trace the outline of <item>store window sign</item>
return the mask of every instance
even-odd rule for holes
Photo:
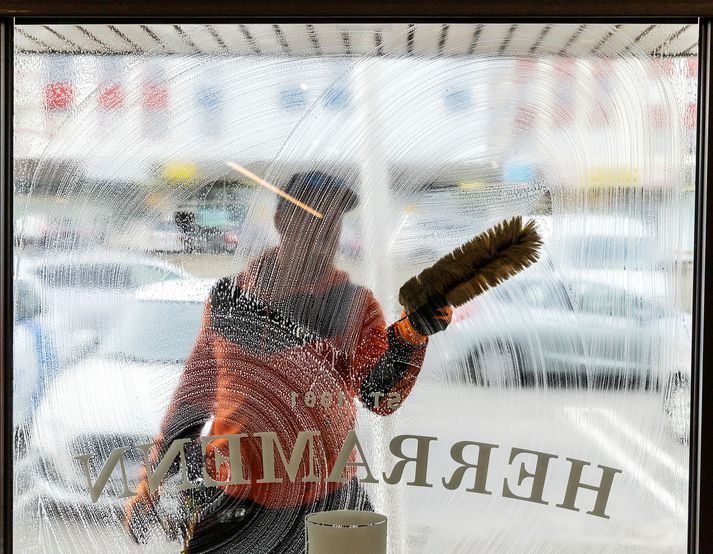
[[[690,79],[696,78],[698,74],[698,57],[691,57],[686,61],[685,76]]]
[[[174,161],[163,164],[162,171],[163,177],[170,182],[175,183],[181,183],[194,180],[198,173],[198,168],[196,164],[192,162],[186,162]]]
[[[610,167],[594,166],[587,169],[585,182],[588,187],[635,187],[640,184],[639,175],[639,168],[635,167]]]
[[[74,86],[68,82],[54,82],[46,85],[44,91],[44,105],[48,111],[61,111],[69,109],[73,104],[76,95]]]
[[[346,108],[350,102],[350,95],[348,89],[344,87],[329,87],[325,93],[324,98],[324,106],[333,110],[341,110]]]
[[[518,478],[507,476],[496,485],[488,478],[492,454],[500,445],[470,440],[459,441],[442,449],[450,452],[450,470],[437,480],[427,468],[434,464],[440,442],[438,437],[419,435],[399,435],[390,439],[388,448],[393,459],[392,468],[376,476],[354,430],[348,432],[333,466],[325,468],[324,474],[319,471],[320,462],[315,457],[315,442],[321,439],[319,431],[299,431],[288,459],[289,446],[281,443],[278,433],[270,431],[253,434],[262,444],[262,477],[257,483],[284,484],[284,477],[277,475],[278,459],[273,455],[276,448],[290,482],[316,483],[322,480],[327,483],[346,482],[345,473],[361,468],[363,476],[358,479],[362,482],[374,484],[382,481],[393,486],[405,481],[406,486],[427,487],[441,486],[450,491],[461,489],[471,493],[491,495],[496,491],[506,498],[561,508],[609,520],[607,506],[617,475],[624,472],[620,469],[578,459],[524,448],[512,447],[506,459]],[[87,492],[93,504],[98,501],[114,470],[120,469],[123,488],[119,498],[129,498],[137,494],[128,482],[123,455],[133,447],[142,451],[151,493],[157,491],[172,464],[178,461],[182,480],[177,489],[191,489],[200,486],[189,479],[186,450],[192,439],[178,439],[173,441],[156,467],[149,461],[153,443],[121,446],[112,450],[95,478],[89,468],[92,452],[75,456],[87,485]],[[203,436],[200,440],[204,456],[202,472],[203,483],[208,487],[251,484],[242,473],[242,440],[246,433],[215,436]],[[545,489],[549,471],[558,461],[568,474],[560,499],[545,499]],[[205,455],[218,448],[210,445],[221,439],[230,451],[224,449],[214,458]],[[578,493],[582,489],[593,491],[594,501],[582,498]],[[410,465],[413,470],[414,480],[407,481],[406,470]],[[405,454],[406,449],[413,451],[415,446],[415,454]],[[302,463],[307,456],[308,464]]]
[[[554,86],[554,105],[553,114],[555,123],[557,127],[568,127],[574,122],[576,111],[572,107],[575,103],[575,91],[577,90],[576,79],[577,65],[576,60],[568,58],[557,63],[553,77],[555,81]]]
[[[165,109],[168,105],[169,94],[167,84],[152,82],[148,82],[143,85],[142,96],[142,102],[145,109],[152,110],[156,110]]]
[[[684,119],[685,124],[687,129],[693,129],[696,127],[697,107],[696,102],[689,102],[686,108]]]
[[[302,88],[296,87],[282,88],[279,93],[279,99],[280,105],[283,109],[288,110],[300,109],[306,106],[306,93]]]
[[[596,128],[601,128],[610,126],[612,117],[610,100],[612,92],[611,73],[611,63],[607,60],[603,60],[597,62],[592,71],[592,76],[594,80],[595,100],[591,120],[592,125]]]
[[[654,65],[656,69],[661,75],[666,76],[672,76],[674,73],[674,63],[672,59],[668,58],[654,58]]]
[[[454,90],[446,90],[444,97],[444,102],[447,109],[454,112],[468,110],[472,105],[472,97],[470,89],[456,89]]]
[[[123,107],[124,105],[126,94],[124,89],[121,84],[114,83],[102,86],[99,91],[97,99],[99,108],[106,111],[117,109]]]
[[[216,87],[211,86],[196,90],[196,99],[198,106],[205,110],[211,111],[219,109],[223,103],[223,92]]]
[[[592,126],[595,128],[604,128],[610,126],[611,120],[611,115],[607,105],[602,102],[596,102],[592,113],[591,120]]]
[[[516,64],[517,68],[515,75],[515,82],[519,85],[525,85],[529,83],[535,73],[538,64],[538,60],[526,59],[518,59]]]
[[[525,130],[529,130],[535,127],[537,117],[535,108],[531,106],[527,105],[522,106],[518,107],[516,117],[516,123],[519,128]]]
[[[222,134],[224,127],[223,109],[224,105],[224,92],[217,86],[213,84],[205,84],[194,90],[194,101],[196,102],[200,116],[199,132],[203,135],[209,137],[214,138]]]
[[[664,128],[668,126],[668,113],[666,109],[663,105],[659,104],[655,104],[650,106],[649,107],[649,120],[653,128],[658,129]]]

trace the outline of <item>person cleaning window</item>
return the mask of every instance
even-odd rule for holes
[[[210,437],[241,434],[242,478],[231,477],[229,463],[216,464],[216,450],[228,457],[228,438],[215,438],[207,448],[205,464],[216,481],[240,483],[221,486],[204,504],[186,534],[184,552],[298,553],[304,551],[304,517],[312,512],[336,509],[371,509],[370,500],[349,466],[345,472],[345,482],[328,482],[327,476],[356,420],[356,399],[376,414],[389,415],[406,399],[416,383],[430,336],[445,329],[451,321],[452,309],[445,301],[432,300],[388,326],[373,292],[351,282],[347,273],[334,267],[343,215],[358,206],[358,196],[342,179],[316,171],[294,174],[279,196],[274,221],[280,237],[279,244],[250,262],[244,272],[220,279],[213,287],[205,306],[201,329],[156,438],[150,459],[157,463],[176,438],[197,438],[211,417]],[[261,454],[266,443],[261,433],[276,432],[275,450],[284,446],[287,458],[301,431],[319,432],[314,448],[316,480],[290,479],[278,461],[276,480],[264,478]],[[137,542],[142,540],[159,492],[150,492],[145,471],[134,496],[125,505],[125,524]]]

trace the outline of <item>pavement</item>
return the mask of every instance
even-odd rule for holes
[[[381,483],[367,486],[376,509],[389,517],[389,553],[615,553],[662,553],[685,552],[687,525],[688,449],[671,438],[661,407],[660,391],[640,391],[537,389],[488,389],[449,384],[436,375],[425,374],[400,410],[386,419],[361,410],[357,429],[370,467]],[[15,551],[32,553],[117,552],[180,552],[178,543],[169,543],[157,530],[148,546],[133,545],[117,519],[100,520],[89,515],[71,518],[41,513],[17,514],[15,529]],[[405,434],[436,437],[430,443],[427,478],[430,488],[406,485],[413,477],[413,468],[408,466],[400,483],[392,486],[383,482],[383,471],[390,472],[397,460],[387,449],[392,437]],[[450,457],[451,446],[458,441],[473,441],[493,444],[486,482],[487,495],[464,490],[473,485],[473,471],[467,473],[459,490],[446,490],[441,479],[450,478],[457,465]],[[608,519],[585,513],[593,509],[596,492],[580,488],[575,505],[579,512],[560,508],[572,467],[567,458],[586,461],[581,480],[594,486],[602,476],[598,464],[620,470],[614,478],[605,511]],[[503,493],[505,480],[512,493],[527,497],[531,492],[533,479],[524,478],[518,486],[519,471],[534,472],[535,455],[521,454],[510,461],[514,448],[551,454],[540,504],[506,497]],[[413,442],[405,442],[404,454],[414,454],[408,448]]]

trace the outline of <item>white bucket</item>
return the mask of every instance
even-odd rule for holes
[[[307,554],[387,554],[387,520],[386,516],[367,511],[336,510],[312,513],[305,518],[306,528]]]

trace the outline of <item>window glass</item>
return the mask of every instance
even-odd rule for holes
[[[142,265],[134,265],[132,268],[133,278],[137,286],[141,287],[155,282],[167,280],[177,279],[181,278],[181,274],[161,267],[157,267]]]
[[[132,286],[131,275],[127,268],[119,265],[107,264],[88,264],[83,265],[45,265],[35,270],[35,275],[48,287],[55,288],[59,287],[76,288],[104,288],[108,289],[127,288]]]
[[[14,532],[17,552],[303,552],[307,514],[345,509],[385,514],[389,552],[684,552],[687,544],[688,460],[698,25],[626,21],[618,23],[314,23],[208,24],[116,23],[21,25],[15,31],[14,245],[16,285]],[[532,224],[541,240],[534,263],[516,226]]]
[[[140,362],[183,362],[190,351],[200,326],[202,305],[195,302],[167,302],[137,301],[126,313],[115,333],[107,339],[101,349],[99,354]],[[166,322],[171,322],[170,327],[166,327]]]

